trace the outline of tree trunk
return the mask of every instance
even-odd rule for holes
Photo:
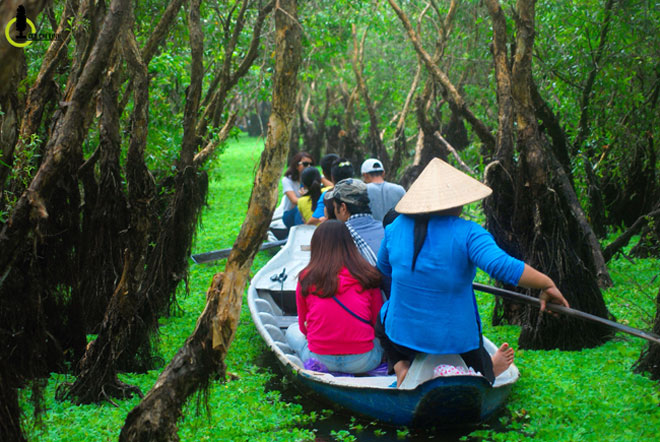
[[[395,131],[394,140],[394,152],[391,167],[390,165],[389,175],[391,179],[393,179],[398,176],[398,170],[402,165],[407,149],[407,142],[405,134],[405,121],[409,112],[413,98],[419,84],[421,78],[422,66],[421,60],[419,60],[414,78],[400,114]]]
[[[643,144],[636,144],[626,149],[633,158],[628,157],[628,160],[613,170],[606,168],[603,172],[603,180],[605,184],[602,188],[606,206],[609,212],[608,224],[616,226],[624,225],[631,226],[638,218],[651,210],[658,200],[660,195],[660,186],[656,167],[657,155],[653,140],[653,136],[649,134],[647,142]]]
[[[493,235],[498,245],[513,256],[524,257],[515,233],[512,211],[503,209],[514,207],[516,195],[513,160],[515,148],[514,121],[515,119],[509,56],[507,49],[506,18],[501,8],[493,2],[486,2],[493,21],[493,43],[491,47],[495,68],[498,110],[498,125],[493,162],[488,165],[484,171],[485,183],[495,190],[491,196],[484,201],[487,228]],[[520,305],[497,297],[492,316],[492,325],[511,324],[521,325],[524,308]],[[510,289],[516,288],[504,286]]]
[[[493,150],[495,143],[495,138],[488,127],[480,120],[473,113],[456,87],[450,80],[446,73],[442,71],[435,60],[422,46],[419,35],[413,28],[406,14],[404,13],[395,0],[388,0],[391,6],[400,19],[407,32],[408,36],[416,51],[426,66],[430,74],[442,85],[446,92],[445,96],[447,100],[451,105],[464,119],[470,123],[473,129],[481,141],[489,150]]]
[[[4,372],[4,367],[0,367],[0,403],[2,404],[0,407],[0,440],[4,441],[19,442],[26,442],[27,440],[23,434],[21,426],[21,422],[20,418],[22,413],[19,403],[18,396],[18,389],[14,386],[12,381],[9,380]]]
[[[299,123],[298,128],[302,134],[304,150],[311,154],[314,159],[318,162],[326,150],[326,128],[325,121],[328,115],[330,102],[330,89],[326,87],[325,102],[322,113],[318,115],[316,125],[309,115],[310,111],[312,94],[314,90],[314,83],[312,83],[310,94],[304,104],[299,110]],[[291,150],[291,152],[295,152],[301,149]],[[294,130],[297,128],[294,124]],[[292,133],[292,138],[295,133]]]
[[[420,129],[414,162],[403,174],[401,181],[402,185],[407,188],[414,180],[433,157],[438,157],[446,160],[448,151],[445,145],[436,138],[435,133],[441,129],[441,120],[440,116],[430,119],[426,116],[433,96],[436,81],[442,89],[443,98],[448,103],[453,114],[452,118],[461,117],[468,121],[479,138],[489,151],[494,149],[495,139],[487,126],[472,113],[458,89],[450,80],[446,73],[440,68],[438,64],[442,57],[451,31],[458,4],[457,0],[452,0],[442,24],[442,28],[435,46],[434,54],[430,55],[422,46],[420,38],[421,31],[420,22],[428,7],[420,14],[417,32],[413,27],[408,17],[400,7],[395,0],[388,0],[391,6],[401,21],[420,60],[426,67],[431,76],[427,81],[421,98],[417,105],[417,118]]]
[[[123,180],[120,163],[121,150],[120,117],[118,109],[119,78],[119,54],[114,53],[112,64],[115,68],[110,70],[101,89],[98,106],[101,111],[99,143],[97,150],[78,171],[84,188],[84,199],[82,222],[81,242],[87,246],[80,248],[79,292],[84,295],[82,299],[88,333],[98,333],[98,328],[102,321],[111,296],[122,273],[123,261],[123,253],[126,243],[126,235],[120,233],[128,229],[129,219],[129,208],[122,184]],[[99,180],[95,176],[95,165],[98,161]]]
[[[461,151],[469,145],[468,133],[463,120],[458,113],[452,109],[449,121],[447,124],[442,126],[441,132],[448,143],[456,149],[456,151]]]
[[[653,220],[653,217],[660,219],[660,204],[656,206],[654,211],[640,217],[624,232],[613,241],[604,249],[603,254],[606,261],[608,261],[624,247],[628,244],[631,238],[645,228],[650,224],[655,224],[657,229],[658,224],[658,220]],[[648,230],[641,234],[640,243],[648,231]]]
[[[159,298],[153,297],[152,302],[147,302],[146,287],[143,283],[146,278],[145,266],[151,221],[152,203],[156,192],[153,180],[144,163],[144,151],[146,144],[148,113],[148,88],[147,69],[140,57],[135,38],[131,30],[127,29],[123,34],[122,48],[133,76],[135,101],[131,122],[131,138],[127,155],[127,178],[128,194],[127,203],[131,208],[121,277],[109,301],[97,338],[89,346],[79,365],[79,377],[65,394],[80,403],[90,403],[114,397],[125,397],[140,391],[123,383],[117,378],[118,362],[123,357],[132,358],[142,344],[143,336],[149,336],[146,330],[152,327]],[[116,100],[106,110],[118,120]]]
[[[0,39],[0,184],[0,202],[1,204],[5,180],[11,171],[15,147],[18,140],[19,130],[21,123],[20,119],[24,109],[24,98],[20,98],[18,92],[20,82],[27,76],[27,67],[24,48],[14,47],[3,35],[9,21],[16,17],[18,5],[24,5],[27,19],[35,23],[39,14],[46,4],[47,0],[6,0],[0,6],[0,29],[3,33]],[[15,24],[10,27],[9,34],[13,39],[16,35]]]
[[[122,276],[112,295],[96,340],[89,346],[80,364],[80,375],[65,394],[79,402],[94,402],[132,394],[138,390],[120,382],[117,377],[118,370],[144,371],[154,367],[152,344],[160,316],[167,313],[174,301],[177,285],[187,277],[188,263],[194,233],[208,190],[208,177],[201,167],[228,135],[236,119],[236,113],[231,115],[217,136],[205,138],[208,121],[199,118],[203,74],[203,36],[200,24],[199,1],[194,1],[189,11],[191,66],[190,84],[187,90],[183,119],[183,140],[173,176],[166,176],[158,190],[144,160],[148,126],[148,82],[147,69],[130,26],[122,35],[124,39],[122,48],[133,83],[134,101],[130,142],[126,161],[127,205],[131,208],[123,260]],[[212,81],[217,89],[210,88],[205,99],[207,116],[222,114],[226,97],[231,89],[248,70],[255,57],[263,21],[275,3],[271,2],[259,9],[249,50],[236,69],[232,71],[232,64],[225,63]],[[244,26],[248,2],[243,1],[235,26],[225,28],[233,53],[241,30]]]
[[[36,375],[45,368],[44,360],[53,353],[61,350],[59,343],[75,348],[78,344],[64,340],[61,333],[49,333],[55,321],[63,329],[62,319],[75,320],[82,312],[75,313],[76,306],[74,300],[69,304],[67,313],[43,312],[61,303],[55,295],[68,295],[67,287],[74,287],[77,270],[77,259],[71,256],[78,245],[79,196],[77,173],[82,161],[81,147],[88,128],[86,115],[94,93],[103,77],[102,72],[107,68],[110,52],[121,27],[128,4],[128,0],[113,0],[105,17],[102,28],[90,46],[89,56],[80,61],[81,70],[75,81],[71,81],[66,103],[53,119],[54,125],[40,166],[26,191],[19,198],[0,234],[0,300],[3,312],[9,306],[17,306],[11,311],[14,317],[21,318],[21,307],[28,309],[31,320],[23,323],[30,329],[28,345],[16,345],[21,338],[20,334],[7,339],[2,338],[2,354],[9,356],[12,352],[6,352],[7,347],[11,349],[21,348],[21,355],[15,355],[9,366],[4,359],[1,363],[3,389],[17,389],[24,380]],[[19,422],[19,416],[3,416],[10,408],[2,407],[2,422],[13,423]],[[68,336],[82,337],[84,347],[84,330],[82,336],[71,322],[71,328],[63,333]],[[22,281],[29,286],[26,291],[15,292],[16,285]],[[6,440],[22,440],[21,434],[14,434]],[[3,320],[3,336],[5,327],[12,328]],[[50,285],[59,281],[61,285]]]
[[[366,28],[359,44],[358,43],[355,24],[352,24],[353,48],[352,65],[355,76],[358,89],[364,101],[369,117],[369,136],[367,144],[370,156],[378,158],[383,164],[386,171],[390,166],[390,159],[382,140],[378,126],[378,120],[375,108],[370,96],[366,82],[363,75],[363,64],[364,46],[367,33]],[[359,168],[359,163],[354,166]]]
[[[338,142],[337,144],[339,156],[346,158],[351,161],[355,168],[359,167],[364,158],[359,140],[359,130],[355,125],[354,119],[355,113],[355,105],[358,95],[358,89],[356,86],[350,93],[342,88],[342,92],[345,110],[342,127],[337,134]]]
[[[228,348],[232,341],[238,324],[243,294],[249,270],[259,246],[266,234],[268,224],[277,202],[277,187],[288,149],[290,132],[295,112],[295,99],[297,91],[297,73],[300,62],[301,44],[300,40],[301,30],[297,17],[295,0],[281,0],[275,11],[276,35],[276,66],[274,79],[273,108],[269,121],[268,135],[254,184],[247,215],[227,263],[225,273],[216,275],[207,295],[207,305],[199,319],[195,330],[160,376],[154,387],[136,408],[130,412],[120,435],[121,442],[152,441],[178,441],[176,422],[181,415],[181,408],[189,396],[207,385],[212,374],[224,377],[226,368],[224,362]]]
[[[656,343],[648,342],[641,354],[635,365],[633,370],[637,373],[649,372],[651,379],[660,380],[660,345]],[[660,334],[660,288],[656,298],[656,314],[652,331],[657,334]]]
[[[429,79],[426,83],[424,90],[421,95],[416,98],[416,115],[418,126],[420,133],[418,141],[421,145],[417,147],[415,157],[412,165],[405,169],[400,182],[403,187],[407,189],[423,170],[430,161],[436,157],[441,159],[447,161],[449,152],[446,147],[434,134],[440,129],[440,118],[436,115],[439,113],[437,109],[433,109],[435,88],[433,80]],[[429,112],[432,108],[435,112]]]
[[[494,35],[494,54],[498,84],[498,99],[501,125],[496,152],[497,162],[486,168],[487,182],[495,187],[496,200],[492,198],[485,204],[490,227],[496,230],[496,236],[505,250],[547,273],[557,284],[573,307],[603,317],[610,317],[597,284],[597,267],[593,260],[594,253],[592,246],[582,233],[574,204],[566,187],[572,188],[561,166],[540,133],[532,99],[531,66],[534,31],[534,1],[518,0],[517,7],[516,51],[511,69],[505,55],[506,26],[503,12],[497,0],[487,0],[487,5],[493,21]],[[523,325],[519,342],[520,348],[550,348],[577,349],[599,345],[610,337],[610,331],[604,327],[566,318],[557,319],[539,315],[538,309],[526,307],[522,319]],[[520,158],[516,163],[508,146],[514,116],[517,130],[516,145]],[[500,185],[506,191],[500,194]]]

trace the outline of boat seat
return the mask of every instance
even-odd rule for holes
[[[460,355],[456,354],[452,354],[436,355],[420,353],[414,359],[405,378],[400,387],[402,389],[414,389],[420,384],[434,377],[434,368],[441,364],[451,365],[463,368],[467,370],[467,366]]]
[[[261,312],[258,314],[261,321],[264,325],[268,324],[277,327],[278,323],[273,315],[269,313],[263,312]]]
[[[272,307],[269,302],[263,299],[258,299],[258,298],[254,300],[255,305],[257,308],[258,312],[262,312],[267,313],[271,315],[273,315],[273,311]]]
[[[295,355],[295,354],[294,350],[290,348],[288,344],[281,342],[276,342],[275,345],[284,353],[288,355]]]
[[[298,321],[298,317],[296,316],[274,316],[275,321],[276,321],[279,328],[283,329],[287,329],[291,324],[299,322]]]
[[[305,367],[304,366],[303,362],[295,355],[291,354],[289,354],[286,356],[288,360],[298,367],[301,368]]]
[[[286,342],[285,337],[281,330],[278,328],[270,324],[265,324],[264,327],[266,330],[270,335],[275,342],[280,342],[284,343]]]

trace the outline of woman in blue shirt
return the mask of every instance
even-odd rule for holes
[[[510,256],[498,247],[490,233],[476,223],[459,218],[464,204],[480,200],[493,193],[490,188],[437,158],[432,160],[396,206],[396,211],[402,214],[387,227],[378,257],[378,269],[392,279],[391,296],[382,309],[377,330],[390,365],[397,376],[397,386],[401,384],[416,353],[443,354],[460,354],[468,366],[481,373],[491,382],[513,363],[513,350],[505,342],[492,357],[484,349],[481,333],[481,324],[472,285],[477,266],[493,277],[508,284],[541,290],[540,300],[544,311],[546,300],[569,307],[568,303],[549,277],[521,261]]]

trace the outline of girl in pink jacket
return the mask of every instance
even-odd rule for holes
[[[363,258],[354,243],[347,227],[341,221],[329,220],[318,226],[312,237],[310,262],[300,273],[296,293],[298,323],[290,326],[286,334],[288,345],[298,353],[303,361],[313,358],[325,365],[329,371],[352,373],[362,373],[373,369],[381,363],[383,351],[374,334],[374,325],[383,302],[379,287],[381,274]]]

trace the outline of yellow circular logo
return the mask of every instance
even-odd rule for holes
[[[12,18],[8,23],[5,29],[5,35],[8,41],[12,46],[20,48],[26,47],[32,43],[32,40],[28,40],[23,43],[19,43],[13,40],[10,35],[10,28],[17,20],[16,18]],[[28,23],[33,34],[36,34],[36,29],[32,21],[26,18],[26,22]]]

